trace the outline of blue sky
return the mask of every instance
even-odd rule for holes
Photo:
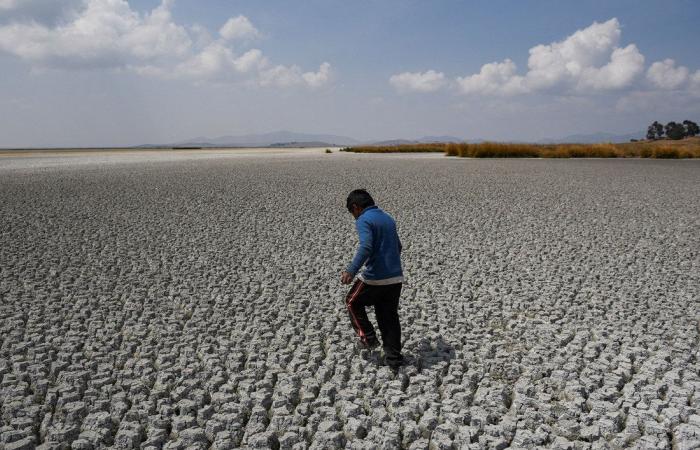
[[[425,135],[452,135],[471,139],[530,140],[601,131],[623,133],[644,129],[651,120],[700,120],[700,57],[697,52],[700,13],[694,1],[492,1],[488,2],[426,1],[248,1],[0,0],[0,121],[0,146],[62,146],[123,145],[171,142],[194,137],[266,132],[283,129],[311,133],[332,133],[363,139],[413,138]]]

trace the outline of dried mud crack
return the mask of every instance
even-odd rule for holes
[[[700,449],[700,163],[696,161],[450,160],[437,158],[336,155],[277,159],[249,157],[130,163],[0,167],[0,449],[60,448],[223,449],[237,448],[348,449],[554,448],[559,449],[647,448]],[[343,302],[345,288],[337,281],[356,244],[352,218],[344,209],[345,195],[356,187],[366,187],[397,220],[404,247],[405,284],[400,305],[406,364],[395,377],[376,352],[358,351]]]

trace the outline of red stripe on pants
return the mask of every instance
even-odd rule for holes
[[[365,334],[356,317],[351,307],[352,303],[355,299],[363,286],[362,282],[358,280],[357,282],[357,286],[348,296],[347,307],[350,315],[352,319],[356,326],[356,329],[359,335],[362,342],[366,343],[366,339]]]

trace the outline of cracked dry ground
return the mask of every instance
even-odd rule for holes
[[[0,363],[1,447],[5,449],[54,448],[353,448],[557,448],[700,448],[700,367],[698,346],[700,306],[700,162],[691,161],[587,160],[476,160],[337,154],[283,159],[225,159],[3,171],[0,177]],[[397,220],[404,247],[405,284],[400,307],[408,365],[396,376],[379,364],[379,355],[356,350],[338,274],[351,257],[356,241],[352,217],[344,209],[345,195],[355,187],[366,187]]]

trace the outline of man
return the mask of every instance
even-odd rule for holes
[[[401,331],[398,313],[398,303],[404,279],[401,264],[400,255],[402,248],[394,219],[388,214],[376,206],[374,200],[366,190],[360,189],[351,192],[347,198],[346,207],[356,220],[356,228],[359,238],[359,246],[352,261],[341,275],[341,282],[349,285],[364,264],[365,270],[358,277],[346,297],[346,303],[352,324],[360,339],[360,345],[364,348],[370,349],[379,345],[374,328],[368,318],[365,307],[374,306],[375,314],[381,334],[386,364],[396,373],[403,360],[401,349]]]

